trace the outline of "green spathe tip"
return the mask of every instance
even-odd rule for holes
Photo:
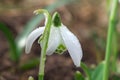
[[[53,24],[56,28],[57,27],[61,26],[61,20],[60,16],[58,12],[55,12],[53,15],[52,22],[53,20]]]

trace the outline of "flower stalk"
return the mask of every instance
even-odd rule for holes
[[[105,59],[105,63],[104,67],[103,71],[104,69],[103,74],[103,80],[108,80],[109,74],[109,69],[110,59],[112,44],[112,39],[113,41],[112,37],[113,39],[113,33],[116,26],[116,22],[117,24],[116,19],[117,12],[118,4],[118,0],[113,0],[113,5],[111,11],[110,10],[109,23],[108,33],[107,42],[106,50]]]
[[[39,75],[38,75],[38,78],[39,80],[43,80],[44,79],[44,68],[45,68],[45,60],[46,60],[46,50],[47,50],[47,46],[48,46],[49,33],[50,34],[50,27],[51,27],[51,17],[47,10],[41,9],[35,11],[36,14],[44,13],[45,17],[46,17],[46,25],[45,25],[45,30],[42,36],[43,36],[41,41],[42,41],[43,46],[42,46],[42,50],[41,50],[41,58],[40,58]],[[39,39],[40,40],[40,39]],[[40,41],[39,42],[40,42]]]

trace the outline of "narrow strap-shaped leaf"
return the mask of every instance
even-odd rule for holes
[[[103,76],[103,72],[104,64],[103,62],[99,64],[92,72],[92,80],[102,80]]]
[[[91,73],[89,68],[82,62],[81,63],[81,67],[83,70],[88,80],[92,80],[91,77]]]
[[[18,61],[19,60],[18,53],[18,52],[15,41],[13,37],[13,35],[9,29],[2,23],[0,23],[0,29],[3,33],[7,39],[9,43],[10,47],[10,52],[11,50],[10,54],[10,58],[14,61]]]
[[[108,80],[109,76],[109,72],[110,68],[109,69],[111,55],[112,43],[113,33],[115,28],[117,24],[116,21],[118,9],[118,0],[111,0],[113,1],[110,13],[109,18],[109,25],[108,30],[107,43],[106,48],[105,59],[105,63],[103,73],[103,80]]]

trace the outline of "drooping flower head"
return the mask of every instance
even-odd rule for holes
[[[59,53],[63,53],[64,51],[68,50],[69,53],[75,65],[78,67],[80,66],[80,63],[83,55],[81,46],[78,39],[77,38],[73,33],[69,30],[68,29],[65,25],[63,25],[61,21],[60,16],[57,12],[55,12],[52,18],[52,22],[49,36],[48,45],[46,53],[46,55],[50,55],[54,53],[55,52]],[[26,52],[29,53],[33,43],[39,36],[43,34],[43,33],[45,29],[45,27],[40,27],[36,29],[32,32],[31,32],[26,41]],[[39,42],[41,46],[42,48],[43,43],[42,39],[42,35],[41,37],[38,42]]]

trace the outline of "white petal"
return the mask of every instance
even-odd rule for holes
[[[72,59],[75,65],[78,67],[80,66],[80,63],[83,55],[81,46],[78,39],[77,38],[74,34],[67,29],[67,26],[66,28],[63,24],[60,28],[60,32],[65,45],[68,50],[68,52],[69,52]]]
[[[55,51],[59,45],[60,43],[61,37],[59,32],[59,28],[51,26],[51,29],[49,38],[47,51],[47,55],[50,55],[55,52]]]
[[[45,28],[46,27],[40,27],[31,32],[26,40],[26,45],[25,52],[28,53],[30,52],[33,42],[42,34]]]

